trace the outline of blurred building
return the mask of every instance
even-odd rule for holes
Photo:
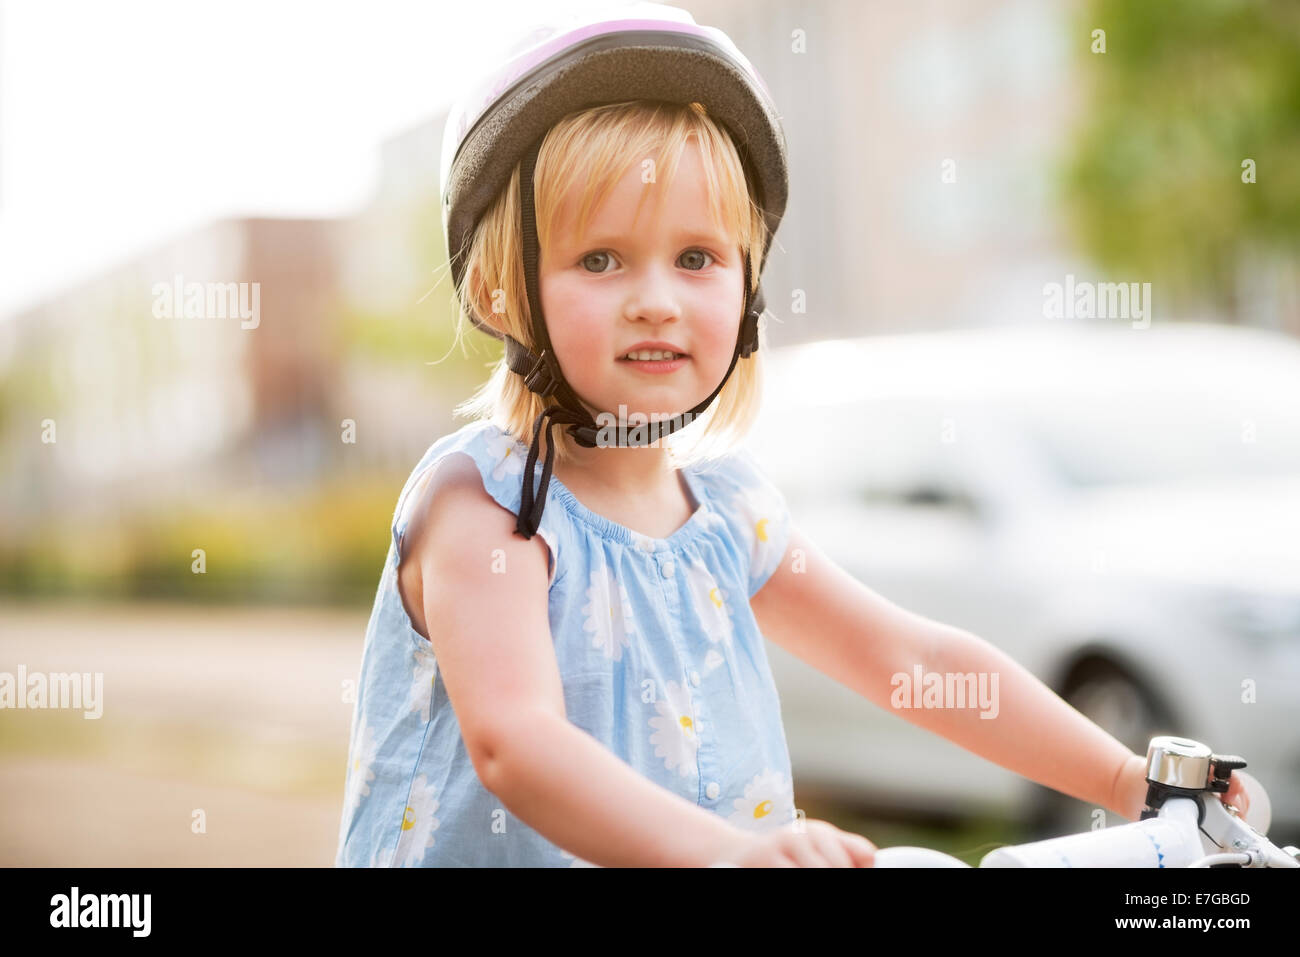
[[[437,436],[453,428],[454,399],[467,397],[472,385],[456,380],[457,396],[440,389],[434,356],[378,356],[349,338],[368,325],[378,338],[402,338],[401,324],[450,324],[450,288],[428,265],[440,257],[436,182],[439,121],[386,145],[384,173],[372,203],[353,218],[336,220],[231,219],[209,224],[171,240],[0,323],[0,446],[6,466],[0,473],[0,527],[17,537],[51,510],[130,511],[213,497],[224,501],[345,473],[406,469]],[[199,314],[187,314],[185,289],[202,283],[207,295],[234,297],[214,310],[206,297]],[[422,202],[432,217],[433,235],[416,214]]]
[[[1,524],[15,532],[55,506],[72,512],[147,508],[212,492],[226,497],[258,481],[281,481],[318,471],[338,380],[338,356],[333,342],[342,229],[334,222],[239,219],[210,224],[162,245],[0,324],[0,382],[4,382],[0,439],[6,461]],[[188,314],[169,289],[203,283],[202,315]],[[206,290],[239,292],[241,282],[245,296],[214,309]]]
[[[1045,4],[1027,0],[976,0],[966,3],[861,3],[850,0],[795,4],[774,0],[740,4],[722,0],[698,0],[689,5],[696,18],[725,29],[765,78],[783,114],[791,158],[791,197],[770,268],[768,302],[785,323],[775,331],[776,342],[787,343],[834,336],[941,328],[1041,316],[1043,276],[1064,275],[1069,255],[1048,198],[1054,153],[1073,117],[1077,83],[1072,74],[1068,18],[1074,4]],[[793,312],[798,289],[807,295],[807,314]]]

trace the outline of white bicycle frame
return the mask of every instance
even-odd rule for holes
[[[1144,867],[1161,868],[1227,866],[1256,867],[1300,867],[1300,849],[1290,845],[1280,849],[1264,836],[1269,824],[1267,796],[1260,789],[1257,813],[1254,793],[1251,808],[1262,831],[1245,822],[1234,808],[1224,803],[1218,795],[1226,790],[1227,775],[1216,763],[1232,769],[1245,766],[1240,759],[1215,757],[1205,745],[1187,739],[1163,736],[1151,739],[1147,755],[1148,807],[1145,820],[1073,835],[995,849],[982,858],[978,867]],[[970,867],[955,857],[930,849],[902,846],[878,849],[875,856],[875,867]],[[1149,807],[1153,797],[1158,807]]]

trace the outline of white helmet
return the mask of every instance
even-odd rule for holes
[[[507,363],[537,395],[557,398],[538,416],[525,472],[517,531],[527,539],[535,533],[544,505],[554,458],[550,439],[540,488],[535,497],[532,481],[543,424],[564,424],[580,446],[597,447],[597,424],[565,380],[551,348],[537,286],[538,251],[533,203],[533,174],[538,150],[547,132],[568,114],[604,104],[641,100],[704,104],[710,116],[727,129],[738,149],[754,201],[763,212],[767,231],[759,275],[785,208],[788,191],[788,165],[784,133],[768,89],[752,65],[721,30],[698,25],[686,10],[638,1],[617,12],[575,17],[536,29],[522,41],[516,54],[457,103],[448,116],[442,146],[440,181],[443,231],[455,285],[461,284],[468,246],[481,216],[507,184],[516,165],[521,167],[521,226],[526,287],[536,351],[470,316],[478,328],[505,341]],[[725,384],[738,360],[758,349],[758,320],[764,308],[761,287],[751,295],[752,262],[745,256],[744,306],[730,368],[712,394],[690,411],[658,425],[658,435],[668,435],[707,409]]]

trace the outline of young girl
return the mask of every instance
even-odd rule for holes
[[[762,350],[760,273],[787,199],[785,142],[774,105],[753,68],[724,34],[671,7],[640,5],[621,18],[570,25],[541,36],[449,117],[443,160],[444,223],[459,302],[474,325],[506,341],[506,357],[466,410],[477,419],[431,445],[398,496],[388,557],[364,643],[336,865],[343,866],[479,866],[672,865],[870,866],[871,842],[797,813],[779,702],[763,647],[764,635],[886,708],[893,675],[925,671],[1000,673],[1001,702],[994,721],[962,709],[908,709],[903,716],[1032,779],[1136,820],[1145,800],[1143,757],[1133,754],[984,640],[893,606],[837,567],[793,526],[782,497],[739,444],[757,411]]]

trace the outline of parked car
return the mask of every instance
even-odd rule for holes
[[[748,445],[785,496],[796,523],[855,578],[904,608],[970,631],[992,642],[1139,754],[1154,733],[1191,736],[1224,753],[1240,753],[1270,793],[1275,834],[1300,834],[1300,342],[1264,331],[1195,323],[1134,327],[1087,322],[824,341],[772,352],[763,410]],[[868,701],[769,642],[797,783],[827,788],[875,804],[954,814],[986,812],[1017,817],[1039,832],[1069,833],[1093,826],[1092,808],[1036,785]]]

